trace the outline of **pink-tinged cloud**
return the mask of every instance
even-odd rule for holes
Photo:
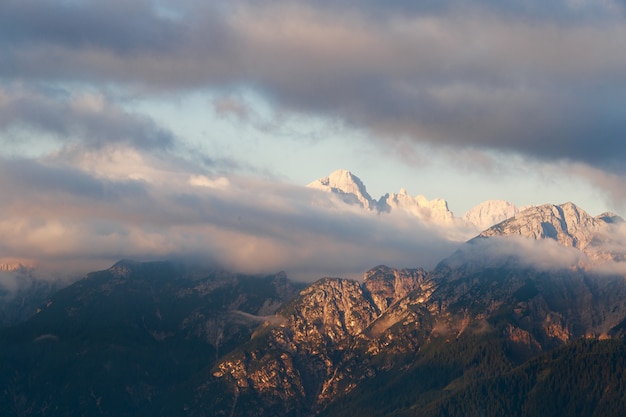
[[[363,271],[379,263],[390,263],[394,265],[431,267],[458,245],[438,230],[429,227],[410,215],[383,216],[350,207],[331,194],[302,187],[242,177],[225,178],[160,164],[158,159],[145,159],[143,165],[136,165],[120,166],[113,177],[107,167],[110,162],[106,152],[102,152],[99,159],[91,150],[81,154],[89,161],[88,168],[82,169],[77,153],[71,154],[75,165],[62,167],[59,161],[43,160],[3,160],[0,166],[0,185],[4,191],[0,199],[0,234],[12,237],[0,243],[0,251],[4,256],[28,259],[42,268],[74,270],[78,268],[101,268],[121,258],[147,259],[180,257],[204,261],[242,272],[265,272],[283,269],[299,279],[314,279],[327,275],[360,276]],[[133,148],[118,151],[136,162]]]

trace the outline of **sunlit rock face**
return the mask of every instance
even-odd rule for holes
[[[394,211],[402,211],[416,217],[422,221],[431,224],[448,225],[453,222],[454,215],[448,208],[447,202],[442,199],[429,200],[422,195],[410,196],[405,188],[401,189],[399,193],[387,193],[377,201],[370,196],[361,180],[348,170],[338,170],[325,177],[312,182],[307,187],[326,191],[338,196],[347,204],[360,206],[367,210],[382,213]]]
[[[450,330],[458,330],[458,318],[481,320],[503,316],[508,323],[504,333],[511,343],[529,354],[551,348],[584,337],[601,338],[612,332],[622,321],[626,312],[626,287],[623,272],[618,272],[624,258],[624,245],[619,243],[623,221],[619,216],[609,213],[593,217],[570,202],[560,205],[548,204],[527,209],[485,231],[439,265],[428,277],[437,287],[430,300],[431,305],[440,305],[440,317],[449,317]]]
[[[237,390],[249,395],[268,393],[279,387],[281,400],[286,407],[295,410],[301,402],[313,408],[318,407],[345,388],[346,375],[364,374],[373,372],[372,368],[343,369],[354,357],[353,347],[357,338],[362,335],[375,320],[392,305],[420,286],[426,274],[423,270],[396,270],[383,265],[366,272],[364,283],[340,278],[325,278],[314,283],[300,293],[297,298],[278,312],[286,320],[278,326],[266,323],[263,330],[256,332],[262,347],[230,357],[219,365],[214,375],[232,381]]]
[[[607,222],[599,218],[595,218],[571,203],[567,203],[560,205],[549,204],[528,208],[509,219],[482,232],[479,236],[483,237],[520,235],[528,238],[539,239],[550,238],[567,247],[573,247],[583,250],[590,245],[595,235],[607,226]]]
[[[478,237],[511,236],[519,236],[534,239],[550,239],[565,247],[578,249],[591,261],[607,260],[624,261],[624,242],[622,241],[624,220],[620,217],[612,213],[606,213],[593,217],[572,203],[565,203],[560,205],[548,204],[529,208],[519,213],[513,217],[482,232]]]

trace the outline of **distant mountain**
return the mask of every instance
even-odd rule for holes
[[[385,195],[381,198],[379,206],[382,211],[402,210],[415,216],[427,223],[447,225],[451,224],[454,218],[453,214],[448,208],[447,202],[442,199],[427,200],[423,195],[418,195],[414,197],[409,195],[406,189],[402,188],[398,194],[393,193]]]
[[[551,239],[566,247],[576,248],[592,259],[600,259],[623,260],[623,253],[613,253],[614,246],[611,242],[611,226],[625,222],[622,218],[612,213],[606,213],[593,217],[572,203],[565,203],[560,205],[547,204],[526,209],[515,216],[488,229],[479,234],[479,237],[508,236],[520,236],[535,239]]]
[[[457,218],[449,209],[446,200],[438,198],[431,200],[422,195],[411,196],[404,187],[397,193],[388,193],[376,200],[369,195],[364,184],[356,175],[346,170],[338,170],[325,177],[312,182],[307,187],[326,191],[337,195],[347,204],[360,206],[367,210],[382,213],[401,211],[414,216],[426,224],[442,226],[450,226],[454,224],[461,226],[472,226],[478,231],[483,230],[513,216],[520,211],[511,203],[499,200],[486,201],[467,212],[462,218]]]
[[[336,170],[328,176],[314,181],[307,185],[307,187],[321,190],[331,192],[341,197],[347,204],[356,204],[368,210],[377,210],[377,204],[368,193],[365,186],[360,179],[349,171],[345,170]]]
[[[476,226],[478,230],[483,230],[510,218],[521,212],[514,204],[503,200],[487,200],[476,206],[465,213],[462,217],[462,219]]]
[[[527,209],[513,217],[482,232],[478,237],[505,236],[517,235],[535,239],[551,238],[565,246],[575,247],[582,250],[590,244],[593,238],[607,223],[601,218],[594,218],[570,202],[559,205],[547,204]]]

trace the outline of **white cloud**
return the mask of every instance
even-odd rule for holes
[[[200,187],[212,188],[225,189],[229,187],[230,183],[228,179],[224,177],[220,177],[215,179],[212,179],[204,175],[192,175],[189,180],[189,184],[193,186]]]
[[[302,187],[247,177],[225,177],[194,171],[195,165],[176,164],[153,155],[145,158],[135,157],[132,149],[125,155],[123,147],[117,147],[107,156],[97,157],[92,151],[64,153],[39,160],[1,161],[2,173],[0,184],[7,194],[0,198],[0,233],[13,237],[0,243],[0,250],[7,256],[32,258],[42,268],[67,268],[71,265],[99,267],[122,258],[148,259],[174,257],[208,259],[230,269],[246,272],[266,272],[284,269],[301,279],[314,279],[324,275],[342,275],[357,276],[370,267],[383,262],[405,267],[431,267],[456,246],[439,230],[427,227],[410,215],[380,216],[347,206],[331,194]],[[133,165],[116,166],[115,161],[130,159]],[[140,180],[132,173],[141,172]]]
[[[588,263],[587,255],[575,248],[563,246],[551,239],[543,239],[537,240],[519,236],[509,236],[503,237],[495,236],[487,238],[476,238],[456,252],[447,262],[453,266],[462,266],[466,263],[477,270],[492,267],[497,267],[505,265],[521,267],[530,267],[541,270],[575,269],[583,266]]]

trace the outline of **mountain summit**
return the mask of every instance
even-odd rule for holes
[[[547,204],[527,209],[505,221],[489,228],[481,233],[480,237],[486,237],[498,235],[502,236],[519,235],[535,239],[548,238],[554,239],[565,246],[583,249],[588,246],[594,233],[599,231],[606,222],[591,216],[569,201],[568,203],[559,205]]]
[[[355,175],[347,170],[340,169],[323,178],[312,182],[306,187],[327,191],[339,196],[346,204],[356,204],[368,210],[380,213],[387,213],[397,210],[401,210],[417,217],[426,223],[443,224],[451,223],[454,217],[452,212],[448,208],[447,202],[442,199],[429,200],[422,195],[413,196],[409,195],[406,189],[402,188],[399,193],[387,193],[377,201],[369,195],[363,182]]]
[[[615,246],[611,244],[612,234],[610,229],[615,225],[623,222],[622,218],[611,213],[605,213],[595,217],[592,216],[572,203],[568,202],[560,205],[547,204],[529,208],[502,222],[480,233],[479,237],[508,236],[521,236],[536,239],[551,239],[566,247],[576,248],[592,259],[597,259],[601,258],[615,260],[617,254],[612,253]]]
[[[347,170],[340,169],[332,173],[328,176],[314,181],[307,185],[307,187],[331,192],[341,197],[347,204],[356,204],[368,210],[377,210],[377,204],[368,193],[364,184],[359,178]]]

